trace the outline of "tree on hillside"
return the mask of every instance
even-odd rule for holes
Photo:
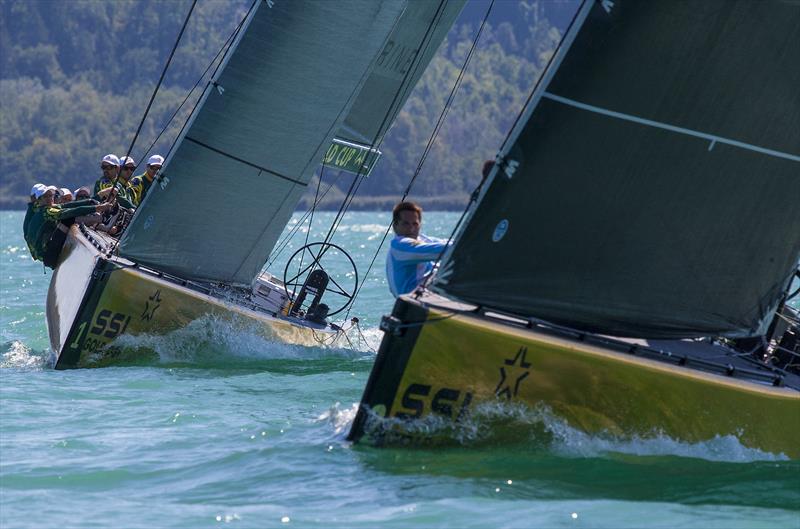
[[[108,152],[124,155],[190,5],[189,0],[166,3],[156,0],[72,0],[68,2],[16,0],[0,0],[0,153],[0,207],[21,207],[33,182],[40,181],[71,187],[86,184],[97,178],[99,159]],[[413,197],[466,197],[479,180],[482,161],[494,156],[560,35],[547,18],[551,3],[526,0],[515,3],[499,3],[482,36],[442,128],[415,183]],[[360,197],[400,196],[413,175],[474,38],[480,20],[460,19],[427,69],[380,147],[384,154],[371,177],[359,188]],[[250,6],[249,0],[206,0],[198,3],[165,80],[131,155],[139,161]],[[165,154],[195,101],[196,93],[155,146],[155,151]]]

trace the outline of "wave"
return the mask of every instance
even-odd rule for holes
[[[210,315],[198,319],[181,328],[163,335],[145,334],[121,336],[89,359],[90,365],[98,366],[112,363],[116,365],[122,363],[188,364],[210,366],[252,365],[268,361],[312,361],[316,360],[359,361],[369,354],[369,344],[342,335],[331,341],[329,337],[320,334],[318,346],[306,346],[282,343],[271,340],[265,336],[260,326],[244,321],[237,321]]]
[[[743,445],[736,435],[719,435],[705,441],[691,442],[674,439],[662,432],[653,432],[649,435],[620,435],[603,432],[591,434],[573,427],[544,405],[531,408],[521,404],[497,401],[479,404],[468,414],[456,421],[439,415],[430,415],[414,420],[383,417],[369,409],[365,426],[367,441],[380,445],[413,445],[417,446],[450,445],[477,447],[510,444],[523,448],[542,449],[565,458],[606,457],[613,454],[622,454],[640,456],[674,456],[730,463],[747,463],[759,461],[788,461],[788,457],[783,454],[774,454]],[[347,408],[337,403],[319,418],[333,425],[337,435],[347,436],[356,414],[357,405]]]
[[[50,351],[35,351],[20,341],[16,340],[4,344],[2,356],[0,360],[0,369],[35,370],[42,370],[54,366],[55,362],[55,357]]]

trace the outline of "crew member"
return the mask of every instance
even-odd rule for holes
[[[42,260],[49,268],[55,268],[70,225],[79,217],[103,212],[112,207],[109,203],[99,205],[90,200],[79,202],[75,201],[63,206],[54,203],[55,196],[57,189],[50,185],[36,201],[25,235],[26,240],[34,241],[29,247],[33,259]]]
[[[153,155],[148,160],[147,167],[145,172],[132,178],[128,188],[132,191],[131,196],[133,204],[138,207],[144,199],[152,184],[158,171],[160,170],[163,164],[164,158],[159,155]]]
[[[72,202],[74,198],[71,190],[67,188],[60,188],[59,191],[59,198],[58,203],[61,204]]]
[[[396,235],[390,244],[386,265],[387,278],[391,292],[395,297],[411,292],[435,269],[433,261],[439,257],[448,244],[446,240],[426,236],[420,233],[422,218],[422,209],[416,204],[412,202],[400,202],[393,209],[393,221],[392,225]]]
[[[125,157],[122,162],[113,154],[105,155],[101,161],[102,177],[95,182],[93,197],[100,201],[108,200],[112,197],[116,196],[117,203],[121,206],[128,209],[134,209],[135,207],[130,198],[128,187],[128,180],[135,167],[135,163],[131,157]]]
[[[28,226],[33,215],[35,204],[36,202],[46,190],[48,187],[41,183],[35,183],[31,190],[30,200],[27,206],[26,212],[23,223],[23,232],[28,248],[32,255],[34,251],[33,248],[35,241],[29,234]]]
[[[93,196],[96,198],[100,198],[100,192],[111,187],[119,170],[120,162],[118,157],[113,154],[108,154],[102,158],[101,163],[102,176],[95,183],[93,191]]]

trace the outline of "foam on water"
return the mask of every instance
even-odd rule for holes
[[[5,344],[4,350],[0,364],[0,369],[12,368],[19,370],[40,370],[52,367],[54,363],[54,356],[46,352],[38,352],[33,350],[20,341],[15,340]]]
[[[321,423],[327,423],[333,428],[335,436],[343,440],[349,432],[359,407],[358,403],[353,403],[350,407],[344,406],[340,402],[336,402],[327,410],[318,416],[316,420]]]
[[[662,432],[654,432],[650,435],[617,435],[606,432],[590,434],[571,426],[545,406],[529,407],[522,404],[499,401],[479,404],[467,415],[456,421],[440,415],[432,415],[416,420],[380,417],[370,409],[365,429],[369,435],[388,433],[389,442],[407,442],[409,438],[420,440],[441,439],[466,446],[483,446],[501,443],[527,444],[532,448],[542,448],[568,458],[600,457],[615,453],[639,456],[677,456],[718,462],[747,463],[758,461],[786,461],[790,459],[783,454],[774,454],[746,446],[734,435],[718,435],[711,439],[695,443],[674,439]],[[348,431],[356,414],[348,409],[342,410],[337,404],[331,410],[336,416],[329,419],[339,431]],[[340,424],[349,419],[350,425]]]
[[[152,353],[161,363],[204,363],[222,360],[242,362],[268,360],[310,360],[334,358],[352,360],[364,357],[365,351],[351,348],[349,342],[342,336],[333,341],[321,333],[319,337],[319,345],[310,347],[282,343],[268,339],[257,324],[209,315],[193,321],[184,327],[163,335],[140,334],[135,336],[125,335],[117,339],[109,348],[117,352],[117,358],[132,359]],[[101,351],[97,356],[98,362],[105,358],[106,351]]]

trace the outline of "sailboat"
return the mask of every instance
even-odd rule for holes
[[[354,289],[341,286],[324,271],[324,256],[344,250],[326,242],[304,249],[311,256],[295,275],[285,273],[282,279],[262,269],[319,165],[366,177],[380,155],[377,147],[463,6],[464,0],[368,0],[283,2],[255,1],[167,156],[159,176],[119,238],[84,226],[72,225],[51,281],[47,299],[47,320],[51,345],[57,356],[56,369],[96,364],[98,352],[122,335],[166,334],[206,316],[243,320],[272,340],[315,346],[337,329],[326,319],[352,301]]]
[[[544,411],[580,431],[631,439],[665,436],[680,442],[703,442],[732,435],[741,445],[794,458],[800,457],[800,323],[788,300],[800,258],[800,17],[800,3],[777,0],[750,1],[656,2],[633,0],[584,0],[496,158],[494,166],[462,221],[432,280],[400,299],[380,326],[385,333],[348,439],[377,442],[435,442],[441,430],[412,426],[436,418],[458,423],[482,407],[499,404]]]

